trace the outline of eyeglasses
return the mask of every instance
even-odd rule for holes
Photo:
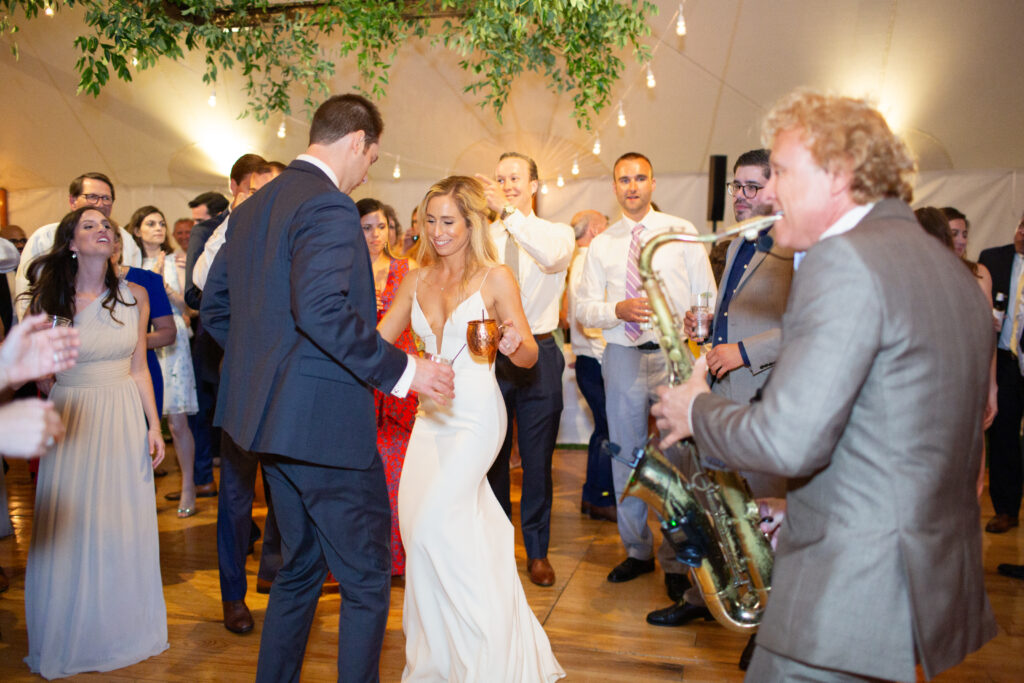
[[[87,203],[95,205],[96,204],[110,204],[114,201],[112,196],[106,195],[90,194],[92,193],[80,195]]]
[[[27,244],[27,239],[21,238],[13,238],[8,240],[12,243],[15,247],[22,248]]]
[[[752,199],[756,196],[759,191],[765,189],[761,186],[753,183],[743,184],[736,181],[728,184],[727,189],[729,196],[736,196],[740,191],[745,198]]]

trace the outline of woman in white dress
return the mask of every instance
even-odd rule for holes
[[[519,290],[511,271],[497,262],[486,219],[487,204],[481,184],[473,178],[453,176],[432,186],[420,207],[423,228],[416,259],[424,266],[405,277],[379,329],[384,338],[393,341],[408,324],[423,339],[425,350],[453,362],[456,388],[449,407],[424,399],[412,433],[399,488],[399,518],[407,555],[403,627],[406,637],[406,662],[402,681],[469,681],[547,682],[565,676],[552,653],[548,638],[528,605],[517,570],[514,553],[514,530],[487,482],[486,474],[503,440],[506,428],[505,407],[490,362],[465,350],[468,322],[482,317],[505,321],[499,349],[516,364],[528,368],[536,362],[537,346],[523,312]]]
[[[40,460],[31,542],[26,573],[25,604],[30,669],[50,679],[88,671],[107,671],[127,666],[167,650],[167,624],[160,569],[156,509],[153,497],[153,468],[163,458],[164,448],[146,357],[146,322],[149,312],[146,289],[119,279],[109,261],[114,245],[109,219],[91,206],[68,213],[57,227],[53,249],[30,265],[29,310],[72,319],[81,342],[76,366],[43,383],[66,428],[66,437]]]
[[[125,229],[134,236],[143,254],[143,267],[164,277],[165,289],[171,302],[176,332],[175,343],[156,350],[164,381],[163,415],[166,415],[181,473],[181,489],[177,514],[179,518],[189,517],[197,513],[193,466],[195,451],[194,441],[187,419],[198,411],[197,397],[187,327],[183,315],[187,309],[183,296],[184,273],[179,268],[174,257],[175,248],[168,233],[166,219],[155,206],[144,206],[135,211]]]

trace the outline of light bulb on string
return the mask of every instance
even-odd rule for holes
[[[676,27],[676,32],[677,36],[683,36],[687,34],[687,29],[683,11],[683,3],[680,3]]]
[[[213,89],[208,99],[208,105],[212,108],[216,107],[217,101],[216,91],[217,90]]]
[[[541,194],[546,195],[548,194],[548,187],[546,181],[541,184],[540,190]]]
[[[396,157],[396,162],[393,171],[392,175],[395,180],[400,179],[401,177],[400,159],[400,155]]]
[[[565,183],[563,175],[559,174],[556,180],[556,184],[558,188],[564,187]]]
[[[571,170],[572,175],[576,176],[579,175],[580,171],[577,159],[574,158],[574,159]]]
[[[50,2],[46,2],[44,10],[44,14],[49,17],[53,17],[55,13],[53,8]]]
[[[139,62],[138,58],[138,54],[137,51],[134,51],[131,58],[131,64],[133,67],[137,67]]]
[[[653,89],[656,85],[656,81],[650,66],[650,64],[647,65],[646,80],[646,84],[649,89]]]
[[[600,137],[596,138],[591,152],[595,155],[599,155],[601,152],[601,143],[599,138]]]
[[[284,120],[282,120],[278,128],[277,133],[277,137],[281,139],[285,138],[287,133],[286,128],[286,124]]]
[[[620,101],[618,109],[618,114],[617,121],[619,128],[624,128],[627,124],[626,118],[624,113],[623,108],[621,101]]]

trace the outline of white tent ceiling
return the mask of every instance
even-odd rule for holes
[[[611,162],[623,151],[636,150],[650,155],[658,175],[706,173],[709,154],[736,155],[759,144],[759,120],[777,97],[798,86],[875,96],[918,155],[922,171],[1006,170],[1023,168],[1024,54],[1024,1],[1003,0],[687,0],[687,36],[675,36],[676,0],[658,0],[660,14],[651,19],[655,89],[645,87],[645,71],[626,54],[627,71],[593,131],[578,129],[571,116],[571,97],[548,92],[539,76],[526,77],[514,86],[501,124],[461,89],[470,79],[457,68],[458,57],[423,40],[411,40],[392,65],[388,96],[379,103],[386,122],[382,161],[370,171],[375,185],[387,184],[399,154],[403,183],[418,181],[418,187],[449,172],[489,172],[501,150],[515,149],[534,155],[549,182],[561,173],[569,181],[573,159],[578,159],[582,178],[607,178]],[[104,170],[120,188],[223,188],[227,169],[236,156],[249,150],[286,162],[302,150],[308,128],[303,110],[287,119],[287,138],[276,137],[280,120],[237,119],[245,100],[238,76],[229,73],[217,86],[217,108],[208,107],[209,88],[201,82],[202,60],[197,54],[135,74],[134,83],[111,82],[98,98],[76,94],[74,37],[85,27],[80,12],[63,10],[55,17],[23,21],[17,38],[22,58],[17,62],[6,48],[0,50],[0,78],[5,104],[0,136],[0,186],[12,193],[11,208],[17,210],[17,197],[62,188],[83,170]],[[331,87],[336,93],[351,90],[355,71],[351,64],[340,64]],[[621,100],[629,125],[616,126],[617,104]],[[590,153],[596,135],[601,139],[601,155]]]

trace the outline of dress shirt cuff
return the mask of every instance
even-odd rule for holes
[[[521,238],[521,229],[525,223],[527,217],[519,210],[517,209],[505,218],[501,218],[500,220],[505,229],[518,240]]]
[[[696,392],[691,398],[689,404],[687,414],[687,426],[691,437],[694,437],[693,418],[693,410],[696,398],[702,394]]]
[[[415,357],[407,353],[407,366],[400,378],[391,391],[391,395],[400,398],[405,398],[409,391],[415,375],[416,366]]]
[[[741,340],[738,344],[738,348],[741,355],[744,366],[750,367],[750,360],[749,358],[743,342]]]

